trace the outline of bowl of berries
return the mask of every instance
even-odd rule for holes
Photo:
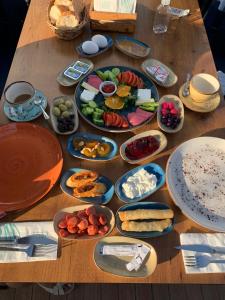
[[[182,129],[184,121],[184,109],[183,105],[181,101],[177,96],[173,95],[165,95],[160,99],[159,103],[159,107],[157,113],[157,119],[158,125],[162,131],[169,133],[174,133],[179,131]]]

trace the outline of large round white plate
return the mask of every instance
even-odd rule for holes
[[[225,140],[223,139],[212,137],[202,137],[198,138],[195,138],[181,144],[171,155],[168,161],[166,171],[166,180],[169,192],[176,205],[179,207],[186,216],[202,226],[215,231],[225,232],[225,148]]]

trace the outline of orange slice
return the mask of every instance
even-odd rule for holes
[[[126,85],[124,86],[119,86],[116,93],[119,97],[125,97],[129,96],[131,88],[131,86],[126,86]]]
[[[106,106],[112,109],[117,109],[119,110],[123,108],[124,106],[124,101],[119,97],[117,96],[114,96],[106,98],[105,103]]]

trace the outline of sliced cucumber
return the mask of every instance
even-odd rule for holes
[[[97,105],[95,101],[89,101],[88,103],[89,107],[93,108],[97,108]]]

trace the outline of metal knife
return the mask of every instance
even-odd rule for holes
[[[225,254],[225,247],[213,247],[206,245],[193,244],[191,245],[186,245],[176,246],[175,248],[179,250],[185,250],[198,252],[214,254],[218,253],[221,254]]]
[[[51,238],[43,234],[32,234],[34,235],[30,235],[23,237],[0,237],[0,244],[7,244],[11,245],[16,244],[39,244],[46,245],[53,244],[57,244],[57,239]]]

